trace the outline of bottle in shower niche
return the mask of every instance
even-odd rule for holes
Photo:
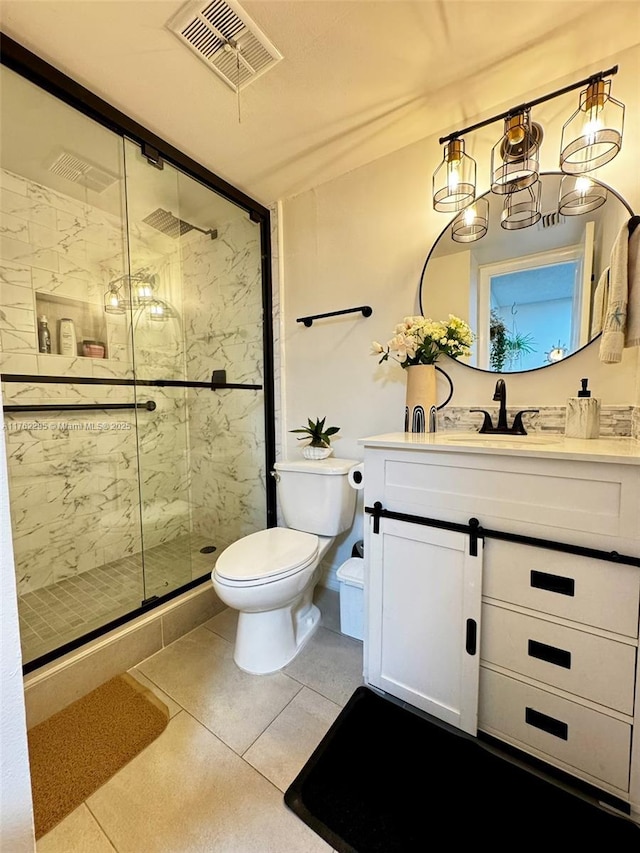
[[[77,356],[77,342],[73,320],[69,318],[63,318],[60,320],[59,335],[59,354],[66,356]]]
[[[48,326],[48,321],[46,316],[42,315],[38,320],[38,348],[40,353],[51,353],[51,335]]]

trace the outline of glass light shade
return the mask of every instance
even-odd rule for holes
[[[493,147],[491,154],[491,191],[498,194],[507,194],[516,189],[522,189],[535,183],[539,175],[539,125],[531,126],[529,110],[505,119],[503,138]]]
[[[486,235],[488,229],[489,211],[489,200],[484,196],[477,199],[460,213],[453,222],[451,228],[451,237],[455,242],[464,243],[473,242],[480,239]]]
[[[104,309],[105,313],[120,315],[126,313],[126,303],[120,291],[120,288],[115,284],[110,284],[107,291],[104,296]]]
[[[170,318],[171,314],[164,302],[160,300],[154,299],[148,303],[147,308],[149,319],[156,322],[164,322]]]
[[[598,80],[580,93],[580,99],[578,108],[563,126],[561,142],[560,169],[567,174],[582,174],[598,168],[613,159],[621,149],[623,133],[624,115],[624,105],[610,96],[611,81]]]
[[[583,175],[566,175],[561,179],[559,194],[559,212],[566,216],[578,215],[590,212],[597,209],[605,203],[607,198],[607,190],[602,184],[594,182],[590,178]]]
[[[470,156],[465,153],[463,140],[453,139],[445,146],[444,157],[443,161],[433,175],[433,206],[436,211],[449,213],[461,210],[474,200],[476,189],[476,163]]]
[[[541,219],[541,181],[521,189],[514,190],[506,196],[501,217],[501,227],[507,230],[519,230],[535,224]]]
[[[134,287],[134,297],[137,304],[146,304],[152,301],[153,297],[153,288],[150,282],[146,281],[137,281]]]

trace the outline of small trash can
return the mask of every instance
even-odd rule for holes
[[[363,591],[364,581],[364,558],[352,557],[344,562],[337,571],[337,577],[340,583],[340,627],[342,633],[359,640],[363,640],[364,634],[364,595]]]

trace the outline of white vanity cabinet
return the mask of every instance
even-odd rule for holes
[[[638,651],[640,600],[640,446],[626,439],[584,441],[564,439],[526,446],[526,437],[510,443],[447,435],[395,434],[364,439],[365,507],[382,506],[375,519],[367,513],[365,552],[369,572],[366,591],[365,681],[470,732],[477,729],[628,803],[633,817],[640,822],[640,668]],[[466,655],[464,637],[468,618],[476,621],[478,654]],[[470,557],[469,519],[478,519],[481,528],[475,557]],[[430,522],[450,524],[451,531],[429,526]],[[426,526],[398,518],[426,519]],[[613,551],[622,556],[622,561],[607,560]]]
[[[369,683],[471,734],[477,731],[479,663],[477,636],[481,605],[482,548],[475,555],[469,554],[468,537],[463,534],[393,519],[381,519],[376,533],[370,535],[365,547],[368,558],[366,668]]]

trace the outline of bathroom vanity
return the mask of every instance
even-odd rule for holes
[[[553,436],[492,436],[455,433],[393,434],[364,438],[367,580],[365,587],[365,682],[472,734],[479,732],[590,784],[640,821],[640,669],[638,647],[640,596],[640,443],[625,438],[582,440]]]

